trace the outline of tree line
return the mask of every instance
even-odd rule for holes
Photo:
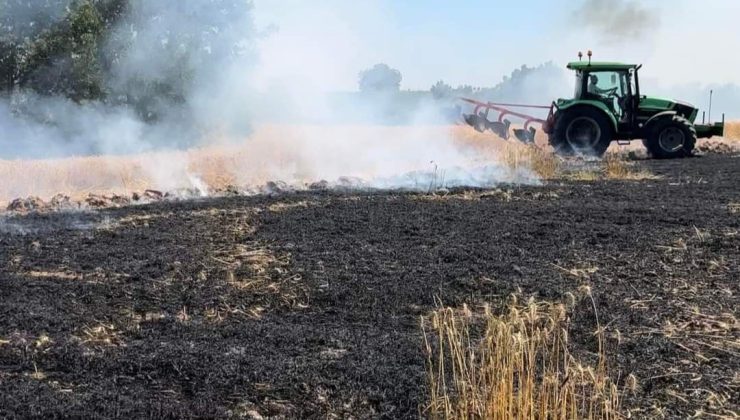
[[[124,102],[138,111],[144,119],[151,118],[148,104],[163,99],[175,103],[184,101],[190,69],[184,64],[182,69],[176,68],[161,77],[127,80],[123,83],[110,83],[111,73],[126,51],[129,39],[115,39],[121,35],[116,29],[126,22],[133,0],[0,0],[0,95],[29,91],[42,95],[62,96],[77,102],[91,101]],[[459,96],[468,96],[490,99],[515,97],[522,92],[535,76],[555,77],[562,71],[550,63],[535,67],[521,66],[493,87],[476,87],[468,85],[453,87],[440,80],[427,91],[434,99],[452,99]],[[403,78],[401,72],[384,63],[380,63],[358,74],[358,87],[361,92],[399,92]],[[237,6],[238,0],[210,0],[213,5],[232,11],[244,7],[244,0]],[[186,43],[187,39],[173,41]],[[199,29],[193,32],[206,32]]]
[[[23,0],[0,0],[0,76],[2,80],[0,91],[6,94],[21,90],[27,90],[46,95],[62,95],[76,101],[103,99],[106,93],[104,85],[105,73],[116,58],[115,52],[110,53],[103,48],[104,39],[125,12],[127,0],[35,0],[31,2]]]
[[[461,85],[454,87],[440,79],[426,91],[433,99],[441,101],[452,100],[461,97],[470,97],[484,100],[539,101],[546,103],[563,93],[565,72],[551,61],[537,66],[522,65],[514,70],[493,86],[483,87],[468,85]],[[371,92],[399,92],[402,79],[401,71],[381,63],[359,73],[359,90],[364,93]],[[418,91],[409,93],[419,94],[423,92]]]

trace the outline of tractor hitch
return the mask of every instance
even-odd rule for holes
[[[725,118],[724,113],[722,116],[722,121],[720,122],[705,124],[696,124],[695,127],[697,135],[697,138],[710,138],[716,136],[720,137],[724,136]]]

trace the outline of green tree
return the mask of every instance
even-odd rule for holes
[[[449,85],[440,80],[433,85],[430,90],[434,99],[443,99],[447,98],[453,94],[453,88]]]
[[[127,0],[36,0],[31,2],[24,0],[0,0],[0,91],[12,91],[17,88],[32,90],[40,94],[51,95],[56,94],[66,96],[76,101],[100,99],[105,97],[104,80],[105,67],[101,62],[103,42],[108,33],[125,11]]]
[[[103,85],[103,78],[100,64],[98,60],[99,54],[98,50],[104,31],[104,26],[100,14],[90,1],[82,1],[77,4],[69,18],[70,29],[67,40],[71,42],[69,54],[71,65],[70,84],[68,88],[68,96],[75,101],[89,99],[101,99],[104,94]]]
[[[361,92],[396,92],[400,90],[400,85],[402,80],[402,76],[399,70],[392,68],[386,64],[381,63],[359,73],[359,88]]]

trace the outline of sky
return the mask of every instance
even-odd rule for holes
[[[358,72],[379,62],[384,62],[401,71],[404,78],[402,87],[406,89],[427,89],[439,79],[453,85],[493,86],[516,67],[526,64],[531,66],[550,61],[562,66],[576,59],[578,51],[594,50],[595,60],[644,63],[643,78],[663,85],[740,83],[740,1],[736,0],[633,0],[326,0],[316,1],[294,0],[255,0],[255,24],[267,35],[260,41],[258,79],[267,86],[273,76],[277,81],[291,74],[324,89],[349,90],[356,88]]]

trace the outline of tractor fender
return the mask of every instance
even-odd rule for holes
[[[649,118],[643,125],[643,129],[646,130],[654,123],[666,117],[670,117],[671,118],[676,115],[677,115],[677,112],[673,110],[667,110],[669,111],[664,111],[656,114]]]
[[[596,108],[605,114],[611,123],[611,124],[615,134],[618,131],[618,127],[616,118],[606,105],[602,102],[594,100],[580,100],[561,105],[556,108],[558,113],[572,109],[583,107],[592,107]]]

